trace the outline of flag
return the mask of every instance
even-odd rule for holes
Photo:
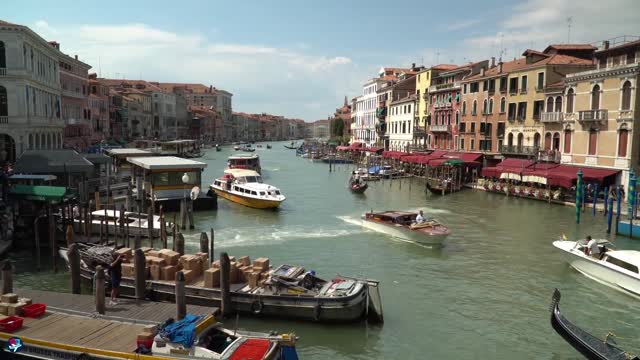
[[[562,240],[566,241],[567,239],[566,235],[563,233],[562,236]]]

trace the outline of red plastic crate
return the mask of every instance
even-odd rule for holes
[[[33,304],[24,306],[22,310],[25,317],[36,318],[42,316],[46,311],[46,304],[38,303]]]
[[[0,330],[6,332],[12,332],[17,330],[21,328],[23,324],[23,318],[16,316],[10,316],[6,318],[1,320],[0,321]]]

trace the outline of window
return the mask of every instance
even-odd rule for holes
[[[512,121],[515,120],[516,116],[517,108],[517,104],[515,103],[510,103],[509,106],[508,116],[508,120]]]
[[[471,113],[471,115],[476,115],[477,113],[477,100],[474,100],[473,103]]]
[[[562,98],[561,96],[557,96],[555,99],[555,112],[561,112],[562,110]]]
[[[521,120],[522,121],[526,119],[527,102],[519,102],[518,105],[517,120]]]
[[[459,124],[459,132],[461,133],[465,133],[466,131],[466,123],[463,122]]]
[[[467,84],[464,84],[463,87],[463,94],[467,94]]]
[[[465,139],[463,138],[461,139],[460,140],[460,149],[463,150],[464,150],[465,146],[464,147],[465,141]]]
[[[488,91],[491,93],[495,92],[495,79],[492,79],[488,81]]]
[[[618,157],[626,157],[627,153],[628,134],[628,130],[624,129],[619,130],[618,147]]]
[[[6,68],[6,55],[4,42],[0,41],[0,68]]]
[[[0,116],[8,116],[8,100],[7,91],[5,87],[1,86],[0,87]]]
[[[493,108],[494,102],[493,98],[489,100],[489,104],[488,113],[491,114],[493,113]]]
[[[589,132],[588,154],[589,155],[596,155],[597,141],[597,132],[595,129],[591,129]]]
[[[631,64],[635,63],[636,59],[635,49],[632,49],[627,55],[627,64]]]
[[[575,93],[573,89],[571,87],[567,92],[567,98],[566,109],[566,113],[572,113],[574,112],[574,108],[573,103],[574,105],[574,99]]]
[[[470,123],[470,131],[471,133],[475,133],[475,122],[471,122],[473,123]]]
[[[487,92],[488,90],[488,80],[484,80],[483,83],[483,91]]]
[[[487,99],[484,99],[483,103],[482,114],[487,114],[488,112],[488,103]]]
[[[600,87],[599,85],[595,85],[592,90],[591,95],[591,110],[596,110],[600,109]]]
[[[526,76],[522,76],[521,81],[521,90],[520,88],[521,93],[526,93],[527,91],[527,84],[528,76],[524,75]]]
[[[630,264],[626,262],[616,258],[609,255],[606,260],[608,262],[624,269],[633,273],[638,274],[638,267],[632,264]]]
[[[534,106],[533,119],[536,120],[540,120],[540,115],[543,110],[544,106],[544,101],[542,100],[538,100],[540,101],[534,101]]]
[[[541,72],[537,74],[537,88],[538,90],[542,90],[544,86],[544,74],[545,73]]]
[[[506,92],[507,90],[507,78],[505,77],[501,78],[500,79],[500,91],[502,92]]]
[[[518,90],[518,78],[512,78],[510,79],[509,80],[509,92],[512,94],[517,94]]]
[[[506,98],[504,97],[502,97],[500,101],[500,113],[505,113],[506,109]]]
[[[471,93],[475,93],[479,92],[479,82],[474,82],[470,84],[470,91]]]
[[[463,101],[462,106],[462,115],[465,116],[466,114],[466,101]]]
[[[456,111],[455,118],[455,124],[458,125],[460,120],[459,118],[459,114],[460,115],[458,111]]]
[[[624,110],[630,110],[631,106],[631,85],[630,81],[626,81],[623,85],[622,90],[622,100],[621,109]]]
[[[447,125],[451,125],[451,113],[448,113],[447,116]]]
[[[475,141],[476,140],[472,139],[470,141],[470,150],[474,150],[475,145]]]
[[[554,100],[553,102],[553,97],[548,97],[547,99],[546,112],[553,112],[553,106]]]

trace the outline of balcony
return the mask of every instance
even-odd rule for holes
[[[542,123],[558,123],[562,122],[564,117],[564,113],[560,112],[543,112],[541,113],[541,117],[540,119]]]
[[[531,146],[504,145],[502,145],[499,151],[503,154],[516,155],[537,156],[539,151],[539,147]]]
[[[446,83],[442,84],[432,85],[429,88],[429,92],[434,92],[449,89],[459,89],[460,87],[460,83],[458,82],[454,82],[450,83]]]
[[[6,76],[7,74],[6,72],[6,68],[0,68],[0,76]]]
[[[594,110],[578,111],[578,120],[584,122],[597,122],[604,121],[608,120],[608,110],[604,110],[600,109],[598,110]]]
[[[429,96],[431,96],[427,93],[429,92],[425,92],[422,96],[423,100],[427,101],[429,100]]]
[[[538,161],[551,162],[556,163],[560,163],[561,161],[561,155],[560,151],[556,150],[541,150],[538,155]]]
[[[451,125],[431,125],[430,124],[429,129],[431,132],[441,132],[450,133],[451,131]]]
[[[0,116],[0,124],[8,124],[9,122],[9,120],[8,116]]]
[[[424,127],[414,127],[413,130],[413,136],[416,137],[422,137],[426,136],[426,131]]]
[[[510,89],[509,91],[509,95],[512,96],[514,96],[518,94],[518,89]]]

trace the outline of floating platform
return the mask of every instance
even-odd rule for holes
[[[633,238],[640,238],[640,219],[636,219],[632,224],[629,220],[619,220],[617,227],[617,234]]]

